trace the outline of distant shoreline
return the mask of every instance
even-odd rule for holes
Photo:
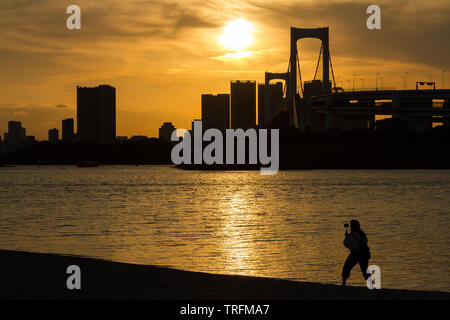
[[[279,160],[278,170],[342,169],[450,169],[450,127],[437,127],[429,132],[421,134],[399,131],[386,131],[374,132],[370,130],[344,131],[328,131],[320,134],[316,133],[302,133],[295,129],[289,128],[280,129]],[[40,142],[22,149],[0,154],[0,165],[75,165],[85,162],[95,162],[101,165],[173,165],[171,154],[173,144],[156,139],[143,142],[113,143],[108,144],[60,143]],[[183,165],[184,169],[203,170],[259,170],[261,166],[266,167],[270,165],[253,164],[237,165],[237,159],[233,159],[234,165],[201,165],[187,164]],[[248,153],[245,158],[245,162],[249,162]]]
[[[0,299],[6,300],[29,299],[138,299],[161,300],[226,300],[253,299],[276,300],[346,300],[357,299],[402,300],[409,299],[418,300],[439,299],[450,300],[450,292],[400,290],[392,289],[370,290],[364,287],[342,287],[334,285],[256,277],[212,274],[177,270],[169,268],[147,265],[138,265],[74,256],[34,253],[17,251],[0,250],[0,271],[3,280],[0,289]],[[81,270],[81,290],[67,290],[66,281],[69,276],[66,272],[68,265],[78,265]]]
[[[105,166],[120,166],[137,167],[141,166],[164,167],[171,167],[175,169],[190,171],[197,171],[201,172],[208,171],[220,171],[224,172],[231,171],[255,171],[259,170],[264,166],[256,165],[208,165],[204,164],[200,165],[177,165],[166,163],[157,164],[153,163],[103,163],[99,162],[97,166],[93,166],[93,169]],[[450,170],[450,167],[446,166],[425,167],[401,166],[344,166],[329,166],[325,167],[319,166],[296,166],[280,166],[279,171],[299,171],[322,170]],[[12,164],[0,164],[0,168],[12,168],[25,166],[44,167],[56,166],[71,167],[79,167],[83,168],[83,166],[79,166],[79,163],[14,163]]]

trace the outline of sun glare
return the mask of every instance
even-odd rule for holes
[[[253,24],[245,20],[241,19],[237,19],[228,23],[224,28],[224,31],[220,38],[220,44],[224,46],[227,49],[234,52],[241,52],[246,48],[253,43],[253,39],[252,34],[254,30]]]

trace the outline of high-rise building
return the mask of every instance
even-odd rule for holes
[[[278,105],[281,103],[283,95],[283,86],[281,82],[278,82],[274,84],[258,84],[258,125],[261,127],[265,127],[269,125],[276,107]]]
[[[73,142],[74,138],[74,119],[72,118],[68,118],[70,119],[66,119],[62,120],[62,138],[63,142]]]
[[[59,138],[59,133],[58,129],[54,128],[48,131],[48,140],[50,143],[54,143],[58,142]]]
[[[252,128],[256,126],[256,81],[231,81],[231,127],[234,129],[240,128],[245,129]]]
[[[26,129],[22,127],[22,125],[20,121],[9,121],[8,124],[8,134],[5,134],[5,142],[9,148],[15,148],[23,146],[25,142],[26,136]]]
[[[208,94],[202,94],[201,98],[202,108],[202,126],[204,131],[210,128],[216,128],[220,130],[224,130],[230,128],[230,98],[229,94],[220,94],[216,95]]]
[[[169,142],[171,141],[171,136],[173,131],[176,130],[176,129],[171,122],[164,122],[162,126],[159,129],[159,139]]]
[[[116,90],[114,87],[107,85],[101,85],[97,87],[77,87],[77,137],[78,141],[83,142],[110,143],[115,141],[116,133]]]

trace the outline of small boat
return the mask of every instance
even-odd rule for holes
[[[77,164],[77,167],[85,168],[90,167],[98,167],[98,163],[94,162],[90,162],[86,161],[87,162],[84,162]]]

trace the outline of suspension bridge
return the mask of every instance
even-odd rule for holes
[[[272,104],[267,109],[271,110],[270,115],[265,117],[264,123],[259,124],[264,127],[277,128],[285,126],[295,127],[303,131],[307,130],[318,132],[330,129],[336,129],[349,130],[375,128],[376,116],[386,116],[405,121],[410,128],[418,132],[422,132],[432,128],[433,124],[439,124],[450,125],[450,90],[442,89],[406,90],[368,90],[346,91],[340,87],[336,83],[329,47],[329,28],[299,28],[291,27],[290,57],[287,71],[278,73],[265,72],[265,84],[268,85],[273,80],[284,80],[283,95],[281,102],[275,103],[268,98],[264,102]],[[309,81],[303,81],[300,67],[301,55],[298,50],[297,41],[307,38],[313,38],[321,41],[321,46],[313,79]],[[322,79],[317,78],[319,66],[322,60]]]

